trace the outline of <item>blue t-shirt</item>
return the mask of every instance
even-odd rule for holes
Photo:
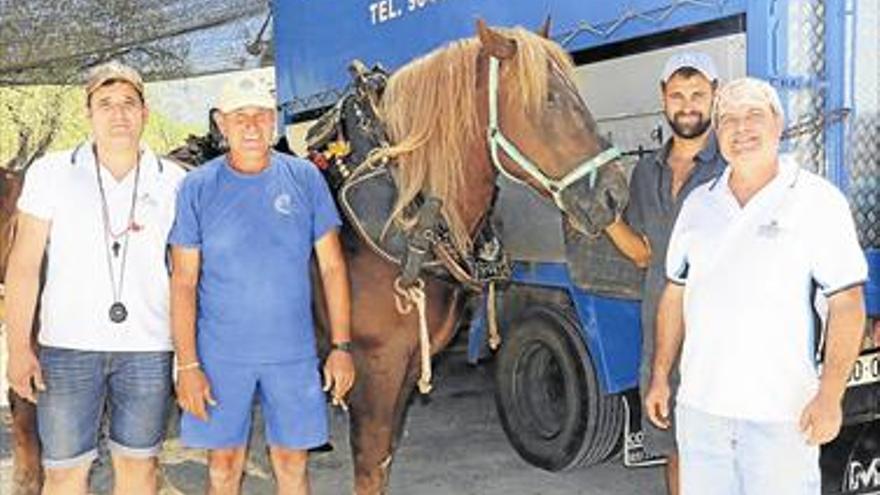
[[[180,188],[174,225],[169,235],[169,245],[196,248],[200,251],[201,267],[198,286],[197,343],[200,356],[209,356],[251,363],[276,363],[315,358],[316,354],[311,304],[310,259],[313,246],[324,234],[341,224],[336,207],[325,182],[317,168],[307,161],[273,153],[269,167],[254,175],[241,174],[230,167],[225,156],[218,157],[188,174]]]

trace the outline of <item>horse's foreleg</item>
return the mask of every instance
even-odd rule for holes
[[[387,349],[380,349],[372,352],[368,351],[359,355],[358,380],[351,402],[351,444],[355,467],[355,493],[359,495],[377,495],[386,493],[396,438],[401,426],[405,403],[414,382],[410,367],[413,346],[407,346],[409,350],[399,349],[391,352]]]
[[[36,409],[34,405],[22,398],[10,389],[8,395],[12,419],[11,431],[12,441],[13,473],[13,495],[39,495],[42,486],[43,476],[40,459],[41,451],[36,424]]]

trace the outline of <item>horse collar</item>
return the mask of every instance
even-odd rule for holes
[[[585,159],[561,179],[554,179],[549,177],[531,160],[517,148],[515,144],[505,137],[500,127],[498,110],[499,88],[500,60],[493,56],[489,56],[488,114],[487,138],[490,150],[491,159],[496,169],[503,175],[514,182],[524,184],[524,181],[516,177],[502,166],[499,153],[502,151],[525,172],[549,192],[557,205],[562,211],[566,211],[561,198],[562,192],[569,186],[589,174],[590,188],[594,186],[599,168],[621,156],[620,150],[612,146],[608,148],[591,158]]]

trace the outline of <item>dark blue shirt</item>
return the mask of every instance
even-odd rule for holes
[[[252,363],[273,363],[315,358],[316,354],[311,304],[310,259],[314,243],[326,233],[340,224],[339,216],[324,179],[314,165],[306,161],[275,153],[267,168],[255,175],[242,174],[229,167],[226,156],[218,157],[188,174],[179,191],[175,222],[168,239],[171,245],[195,248],[200,250],[201,266],[198,287],[197,338],[199,354]]]
[[[672,143],[671,139],[666,142],[662,148],[640,160],[634,169],[630,183],[630,201],[625,212],[625,220],[634,229],[648,238],[652,251],[651,261],[647,271],[643,294],[643,325],[649,325],[653,331],[653,319],[659,297],[665,285],[665,262],[667,247],[674,223],[683,202],[689,193],[698,186],[720,175],[726,167],[726,163],[720,153],[714,133],[710,133],[706,146],[695,156],[695,165],[674,199],[672,195],[672,171],[667,162]]]

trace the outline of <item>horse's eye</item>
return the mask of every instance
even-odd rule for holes
[[[558,92],[554,91],[548,91],[547,98],[547,106],[551,108],[555,108],[560,106],[562,102],[562,97]]]

